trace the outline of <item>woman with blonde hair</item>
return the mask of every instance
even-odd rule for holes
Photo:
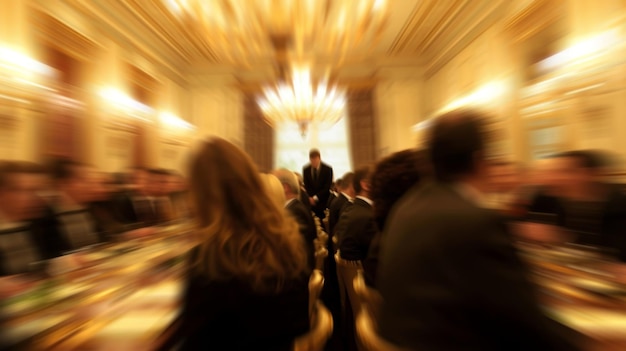
[[[283,214],[282,208],[271,199],[252,160],[242,151],[224,139],[214,138],[203,143],[191,161],[189,171],[189,188],[198,228],[199,246],[192,252],[187,278],[179,331],[184,333],[183,350],[291,350],[296,337],[307,332],[309,327],[308,308],[308,272],[305,248],[296,223]]]

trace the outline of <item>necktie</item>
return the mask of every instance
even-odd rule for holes
[[[318,177],[318,169],[314,168],[313,171],[313,181],[317,183]]]

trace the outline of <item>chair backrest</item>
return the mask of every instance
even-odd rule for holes
[[[359,270],[356,275],[353,282],[354,289],[361,302],[366,305],[374,323],[377,319],[379,310],[382,303],[382,297],[376,289],[366,286],[362,270]]]
[[[324,283],[324,278],[322,272],[319,270],[315,269],[312,273],[309,280],[309,314],[311,319],[313,319],[315,310],[315,305],[321,293]]]
[[[363,305],[356,319],[356,334],[359,345],[363,351],[409,351],[409,350],[396,346],[384,339],[378,334],[374,324],[369,310],[366,305]]]
[[[329,250],[324,247],[320,246],[316,251],[315,254],[315,269],[321,271],[323,274],[324,262],[325,260],[328,255],[328,251]]]
[[[299,337],[294,342],[294,351],[323,351],[325,346],[333,331],[333,320],[332,315],[328,309],[318,300],[315,304],[315,315],[310,332]]]
[[[358,271],[362,269],[360,261],[347,261],[342,259],[339,252],[335,254],[335,258],[337,265],[337,270],[340,292],[346,292],[340,295],[344,307],[346,296],[351,306],[355,319],[360,309],[362,302],[358,295],[356,293],[353,283]]]

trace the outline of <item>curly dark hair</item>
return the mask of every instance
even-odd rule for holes
[[[404,150],[390,155],[379,161],[376,165],[371,180],[371,191],[370,196],[374,203],[374,214],[376,222],[380,230],[383,230],[388,215],[392,207],[402,196],[406,191],[426,177],[431,176],[432,171],[427,159],[427,152],[420,150]]]

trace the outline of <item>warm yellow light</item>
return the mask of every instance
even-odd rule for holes
[[[170,128],[180,129],[187,130],[192,130],[196,128],[191,124],[179,117],[169,112],[161,112],[159,115],[160,120],[163,125]]]
[[[272,125],[283,122],[293,122],[298,124],[302,133],[306,133],[308,125],[314,121],[325,123],[334,124],[344,115],[346,102],[345,93],[335,87],[329,89],[327,81],[322,81],[314,87],[311,78],[310,69],[304,65],[293,69],[291,86],[283,83],[274,88],[265,88],[263,97],[259,99],[258,103],[268,122]]]
[[[618,29],[613,29],[581,40],[570,47],[540,62],[539,67],[544,72],[563,67],[580,64],[593,60],[598,57],[602,56],[618,48],[626,42],[626,38],[622,35]]]
[[[116,88],[110,87],[104,87],[99,92],[100,96],[112,107],[117,110],[123,113],[127,113],[131,116],[137,117],[137,113],[145,115],[151,114],[154,110],[152,108],[133,99],[120,90]]]

